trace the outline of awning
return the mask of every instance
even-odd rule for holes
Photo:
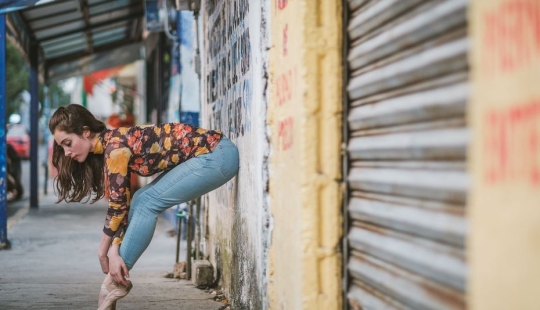
[[[0,0],[0,12],[12,10],[18,6],[19,10],[8,13],[7,26],[9,35],[13,36],[20,46],[27,54],[30,49],[38,48],[40,61],[45,69],[45,78],[49,81],[53,81],[86,74],[108,68],[114,67],[132,62],[142,58],[143,54],[142,34],[144,25],[144,0],[68,0],[42,1],[28,0],[24,1],[8,0]]]

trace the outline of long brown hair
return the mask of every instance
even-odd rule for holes
[[[104,177],[104,159],[103,154],[99,154],[89,153],[85,161],[81,163],[73,160],[64,154],[62,146],[58,145],[55,140],[53,148],[52,161],[53,166],[57,169],[58,173],[54,181],[54,186],[58,196],[57,204],[63,200],[67,202],[80,202],[86,197],[88,198],[83,202],[88,202],[93,195],[92,204],[103,197],[105,192]],[[106,127],[104,123],[96,119],[87,109],[80,105],[75,104],[71,104],[65,107],[61,107],[56,110],[49,122],[49,128],[52,135],[57,130],[63,131],[69,134],[74,133],[81,137],[84,130],[90,130],[92,138],[102,132]]]

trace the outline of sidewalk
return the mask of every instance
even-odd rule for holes
[[[0,251],[0,309],[40,309],[97,309],[97,297],[103,277],[97,257],[97,248],[106,211],[106,202],[102,201],[95,204],[54,204],[57,198],[51,194],[41,198],[39,210],[32,209],[8,231],[8,238],[13,249]],[[194,287],[189,281],[165,278],[165,275],[173,270],[175,255],[176,239],[167,234],[168,226],[158,222],[158,227],[151,244],[130,273],[134,286],[130,294],[118,302],[117,309],[142,309],[217,310],[225,305],[212,300],[211,295]],[[182,254],[186,253],[183,247]]]

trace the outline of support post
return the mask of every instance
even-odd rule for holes
[[[181,36],[182,30],[182,16],[181,11],[177,10],[176,13],[176,36],[177,38],[175,42],[173,42],[173,46],[172,57],[176,57],[173,60],[173,66],[176,65],[177,69],[177,74],[181,76],[182,66],[181,52],[182,46]],[[178,109],[177,113],[179,122],[182,122],[182,90],[183,86],[180,84],[180,91]],[[171,71],[171,76],[173,73]]]
[[[38,180],[39,176],[38,169],[39,168],[38,161],[38,140],[39,126],[38,122],[39,116],[39,85],[38,76],[39,72],[38,61],[39,56],[37,42],[32,42],[29,54],[30,62],[30,92],[31,96],[30,109],[30,143],[31,141],[30,150],[30,204],[31,208],[39,208],[38,193]]]
[[[44,130],[43,139],[44,139],[43,143],[45,146],[45,154],[43,162],[42,160],[42,165],[44,169],[43,188],[43,194],[46,195],[48,194],[48,178],[49,174],[48,167],[49,169],[48,157],[49,153],[48,152],[49,131],[47,128]],[[43,89],[44,99],[42,112],[45,119],[50,120],[50,108],[49,87],[47,83]],[[44,75],[47,76],[47,74]]]
[[[0,14],[0,249],[8,247],[7,232],[7,216],[6,175],[7,166],[6,149],[6,109],[7,99],[5,95],[6,93],[6,30],[5,26],[6,22],[5,14]]]
[[[192,249],[193,231],[192,233],[193,227],[193,200],[192,200],[188,202],[189,208],[188,207],[187,224],[187,254],[186,259],[187,279],[191,279],[191,271],[192,259],[191,255]]]

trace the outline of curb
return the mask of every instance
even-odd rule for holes
[[[12,217],[8,218],[7,225],[7,229],[8,231],[28,214],[30,209],[30,203],[27,203],[27,204],[16,212]],[[41,201],[45,196],[46,195],[40,194],[39,195],[38,200]]]
[[[30,205],[31,204],[27,204],[16,212],[12,217],[8,219],[7,224],[7,229],[8,231],[18,222],[22,219],[29,213]]]

